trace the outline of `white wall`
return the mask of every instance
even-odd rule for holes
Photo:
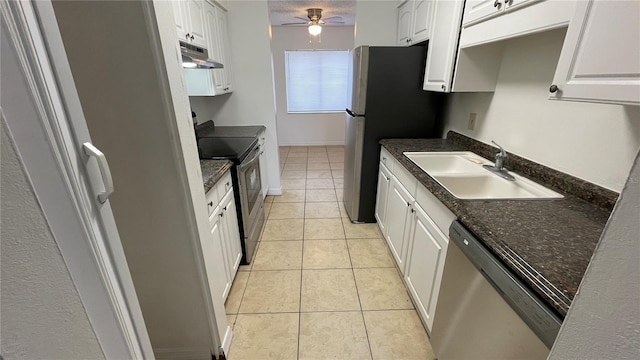
[[[397,22],[397,7],[399,3],[397,0],[357,0],[356,5],[356,17],[354,31],[354,47],[364,45],[387,46],[396,46]]]
[[[22,358],[27,359],[101,359],[105,358],[78,294],[22,164],[3,120],[1,139],[1,215],[1,249],[0,270],[2,274],[0,306],[2,335],[0,353],[7,359]]]
[[[266,125],[266,140],[269,186],[269,193],[278,195],[281,191],[279,169],[278,148],[273,73],[271,57],[269,15],[266,1],[229,1],[226,6],[228,10],[228,24],[234,91],[230,94],[206,98],[190,98],[192,108],[197,113],[199,123],[212,118],[216,125]]]
[[[508,151],[566,173],[618,192],[622,189],[640,144],[640,107],[546,100],[562,45],[565,31],[562,29],[506,41],[497,85],[494,93],[456,93],[449,99],[445,130],[453,130],[487,143],[494,139]],[[478,116],[475,131],[467,130],[469,112],[476,112]]]
[[[353,48],[353,26],[324,26],[321,35],[321,44],[316,41],[310,42],[306,27],[273,26],[271,48],[273,56],[276,102],[276,110],[279,146],[302,145],[344,145],[345,123],[345,112],[333,113],[301,114],[288,114],[287,109],[285,61],[284,50],[304,50],[308,49],[349,50]]]
[[[640,201],[640,155],[636,160],[626,186],[623,191],[598,245],[549,357],[551,359],[636,359],[640,353],[640,281],[639,261],[640,247],[639,237],[640,231]]]

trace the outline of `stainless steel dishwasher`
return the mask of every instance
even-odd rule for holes
[[[431,342],[438,360],[459,359],[546,359],[557,334],[562,321],[557,315],[530,290],[465,228],[459,221],[453,221],[449,233],[451,241],[448,247],[438,301],[438,306],[431,335]]]

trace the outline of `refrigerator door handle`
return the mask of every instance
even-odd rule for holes
[[[347,109],[344,110],[350,115],[350,116],[355,118],[356,117],[363,117],[366,115],[364,114],[358,114],[347,108]]]

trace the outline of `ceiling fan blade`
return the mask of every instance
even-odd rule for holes
[[[298,17],[300,16],[295,16],[294,18],[306,21],[310,20],[308,18]]]
[[[323,18],[323,20],[325,20],[338,19],[342,20],[342,17],[340,16],[330,16],[332,17]]]
[[[331,24],[345,24],[345,22],[343,21],[326,21],[326,23]]]
[[[294,23],[283,23],[280,25],[307,25],[307,22],[296,22]]]

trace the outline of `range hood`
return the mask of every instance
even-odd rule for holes
[[[182,62],[183,68],[197,68],[201,69],[222,68],[225,66],[223,64],[208,58],[208,53],[207,49],[182,41],[179,41],[182,57]]]

